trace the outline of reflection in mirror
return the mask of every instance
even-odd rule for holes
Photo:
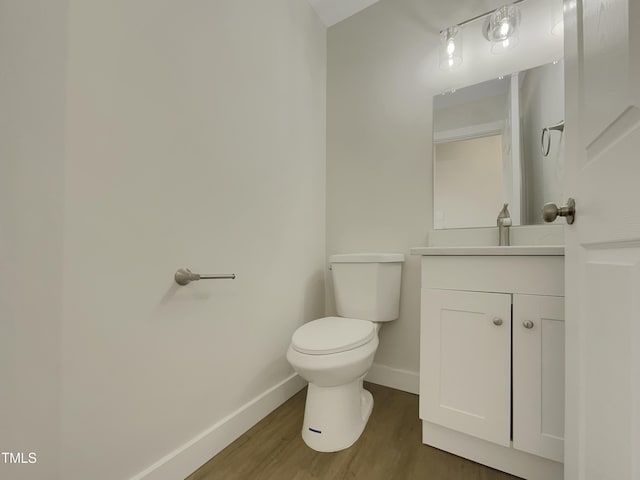
[[[504,203],[508,203],[514,226],[543,223],[540,212],[543,205],[548,202],[560,203],[564,200],[563,187],[564,144],[563,139],[564,113],[564,91],[563,62],[559,61],[434,97],[433,135],[434,181],[434,229],[496,226],[496,218]]]

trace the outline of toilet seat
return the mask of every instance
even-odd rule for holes
[[[340,317],[326,317],[304,324],[293,333],[291,345],[293,349],[301,353],[312,355],[325,355],[343,352],[357,348],[370,342],[376,335],[375,324],[370,321]]]

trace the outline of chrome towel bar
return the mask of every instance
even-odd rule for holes
[[[232,280],[236,278],[236,274],[200,274],[192,272],[187,268],[182,268],[177,270],[174,276],[175,282],[179,285],[183,286],[187,285],[191,282],[203,279],[232,279]]]

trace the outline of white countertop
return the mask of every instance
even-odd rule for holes
[[[564,245],[530,245],[528,246],[466,246],[446,247],[442,246],[436,247],[416,247],[409,250],[412,255],[449,256],[549,256],[564,256]]]

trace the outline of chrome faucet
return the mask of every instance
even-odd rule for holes
[[[497,218],[497,224],[499,231],[499,246],[510,246],[510,232],[509,228],[513,224],[508,209],[508,203],[505,203]]]

